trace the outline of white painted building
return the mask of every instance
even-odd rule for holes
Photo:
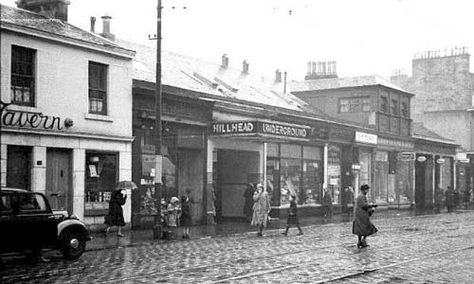
[[[123,180],[131,180],[132,131],[132,60],[135,52],[121,47],[110,40],[67,23],[67,0],[49,0],[45,1],[18,1],[19,9],[1,5],[1,73],[0,82],[1,90],[1,185],[31,190],[45,193],[54,209],[63,209],[76,215],[90,225],[102,223],[108,207],[108,200],[116,182]],[[130,222],[131,202],[127,202],[124,207],[125,222]],[[49,17],[25,10],[37,11],[42,9],[38,5],[45,5],[42,13]]]

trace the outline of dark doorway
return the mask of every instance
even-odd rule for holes
[[[29,190],[31,189],[31,159],[32,147],[8,145],[7,150],[7,179],[6,181],[7,187],[17,188]]]

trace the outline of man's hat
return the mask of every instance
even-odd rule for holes
[[[361,190],[366,190],[370,189],[369,185],[365,184],[361,186]]]

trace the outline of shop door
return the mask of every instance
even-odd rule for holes
[[[70,213],[72,213],[72,200],[71,180],[71,158],[70,151],[55,149],[48,149],[47,154],[47,167],[46,171],[47,179],[45,192],[48,199],[53,210],[66,210]]]
[[[30,165],[31,157],[31,147],[15,146],[9,144],[7,152],[7,179],[6,181],[7,187],[17,188],[30,190],[30,186],[31,164]]]

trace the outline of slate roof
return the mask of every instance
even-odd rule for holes
[[[444,137],[436,133],[425,127],[422,123],[418,122],[414,122],[412,123],[413,129],[413,136],[416,138],[423,138],[439,140],[441,142],[447,143],[450,144],[455,144],[455,141]]]
[[[322,79],[306,80],[298,82],[291,82],[290,87],[290,92],[297,92],[312,91],[334,89],[356,87],[373,86],[380,85],[406,93],[410,93],[380,76],[376,75],[371,75],[367,76],[348,77],[338,78],[332,78]]]
[[[243,100],[265,105],[273,106],[296,111],[307,111],[314,114],[315,111],[307,108],[307,103],[296,97],[291,94],[282,94],[283,87],[282,83],[275,83],[274,80],[250,74],[242,74],[241,70],[230,68],[223,68],[218,64],[168,51],[162,51],[161,57],[162,77],[162,84],[175,87],[204,93],[220,97],[224,100],[229,99]],[[149,82],[155,82],[156,54],[156,48],[121,40],[117,40],[118,44],[137,51],[136,55],[133,61],[133,79]]]
[[[112,52],[121,54],[125,56],[130,57],[134,55],[133,50],[126,49],[111,41],[91,32],[83,30],[75,26],[57,19],[52,19],[36,13],[22,9],[12,7],[0,4],[0,24],[2,29],[10,29],[22,31],[26,33],[31,32],[38,36],[44,35],[42,36],[52,37],[59,40],[66,40],[71,43],[82,44],[87,46],[101,49],[107,52]]]

